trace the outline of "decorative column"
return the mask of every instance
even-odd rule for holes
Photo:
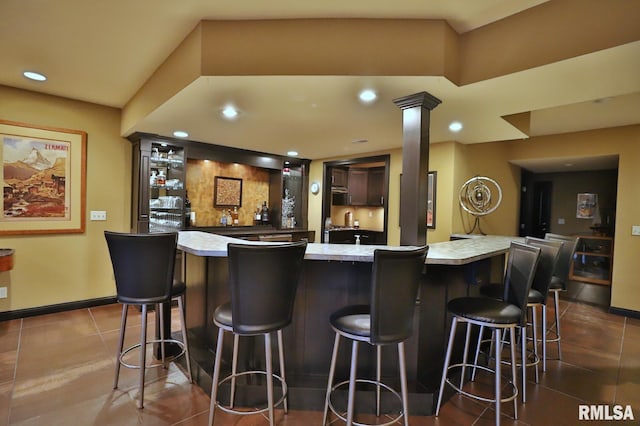
[[[442,101],[426,92],[422,92],[396,99],[392,101],[403,111],[403,156],[400,195],[400,224],[401,228],[400,245],[425,245],[427,231],[426,224],[427,206],[429,143],[430,112]]]

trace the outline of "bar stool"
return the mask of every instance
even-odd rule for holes
[[[554,326],[547,331],[554,332],[555,338],[548,339],[546,335],[544,337],[547,343],[557,342],[558,360],[562,360],[561,345],[560,318],[559,300],[560,298],[560,292],[566,291],[569,273],[571,265],[578,241],[575,237],[566,236],[557,234],[547,233],[544,239],[562,241],[565,243],[560,253],[558,264],[551,282],[550,288],[550,292],[553,293],[555,310],[554,311]]]
[[[538,328],[537,309],[540,308],[542,315],[542,334],[546,334],[546,303],[550,282],[557,263],[562,242],[552,241],[531,237],[525,237],[525,244],[540,248],[541,252],[540,257],[535,273],[533,282],[527,298],[527,308],[531,313],[532,339],[533,344],[532,351],[532,362],[527,361],[529,357],[526,347],[526,343],[528,339],[526,327],[520,329],[521,359],[522,389],[522,402],[526,403],[526,368],[535,366],[535,383],[539,382],[538,366],[540,362],[537,347],[538,338],[537,333]],[[482,295],[496,299],[504,299],[504,284],[490,284],[481,287],[479,291]],[[474,363],[477,364],[483,330],[481,326]],[[546,344],[543,340],[543,357],[543,371],[546,371]],[[475,377],[475,367],[472,374],[472,381]]]
[[[412,335],[412,327],[418,288],[424,268],[428,246],[403,250],[399,249],[387,250],[375,249],[372,269],[370,305],[351,305],[338,310],[330,316],[330,324],[336,333],[328,381],[322,425],[327,425],[329,409],[349,426],[354,425],[365,425],[354,421],[355,411],[355,387],[357,382],[376,385],[376,415],[380,416],[380,393],[381,387],[388,390],[402,401],[402,410],[396,418],[383,425],[390,425],[404,416],[404,425],[408,426],[408,396],[404,347],[404,341]],[[397,344],[401,387],[401,396],[389,386],[381,382],[381,345]],[[356,379],[358,347],[358,342],[366,342],[376,347],[376,380]],[[352,340],[350,376],[349,380],[333,385],[340,339],[342,337]],[[331,401],[333,391],[348,383],[347,417],[338,413]]]
[[[242,415],[255,414],[268,411],[270,425],[274,426],[274,407],[284,402],[284,409],[287,414],[287,389],[285,376],[282,329],[291,324],[296,291],[303,265],[303,260],[307,243],[303,241],[289,244],[228,244],[229,286],[232,301],[217,307],[214,313],[214,324],[219,327],[215,356],[210,405],[209,426],[213,425],[216,407],[226,412]],[[250,411],[240,411],[234,408],[236,377],[258,374],[266,375],[267,407]],[[239,336],[254,336],[263,334],[265,342],[265,371],[253,370],[237,373],[237,363]],[[232,368],[231,374],[219,382],[224,331],[233,333],[234,338]],[[280,376],[274,374],[271,357],[271,334],[274,330],[277,335],[280,366]],[[224,406],[217,401],[217,395],[219,384],[231,381],[230,406]],[[282,383],[282,398],[274,404],[273,387],[273,377]]]
[[[148,234],[133,234],[104,231],[105,237],[108,246],[116,283],[117,299],[123,306],[116,362],[114,389],[118,386],[120,367],[122,365],[128,368],[140,369],[138,407],[143,409],[144,393],[144,376],[147,368],[162,366],[166,369],[166,363],[185,354],[188,380],[192,383],[192,378],[184,311],[185,284],[181,282],[174,282],[174,270],[177,240],[177,233]],[[129,305],[141,306],[141,333],[139,343],[123,350],[128,309]],[[182,342],[165,335],[163,305],[177,298],[182,334]],[[149,305],[155,305],[158,311],[160,339],[147,340],[147,311]],[[146,346],[153,343],[160,344],[162,364],[146,365]],[[131,365],[123,359],[132,350],[139,350],[139,365]],[[180,349],[179,353],[169,358],[165,357],[165,343],[176,344]]]
[[[517,419],[517,397],[515,345],[510,345],[511,378],[510,383],[513,389],[512,394],[502,399],[501,368],[502,330],[509,330],[511,342],[515,342],[515,328],[526,326],[526,303],[540,255],[541,249],[533,246],[512,242],[509,251],[505,279],[505,295],[504,300],[482,297],[464,297],[452,299],[447,305],[447,309],[453,316],[442,375],[435,416],[439,415],[445,383],[449,385],[458,392],[475,399],[495,403],[496,425],[500,424],[501,402],[513,401],[515,419]],[[472,324],[491,329],[493,333],[495,353],[495,370],[467,362]],[[493,373],[495,377],[495,395],[493,399],[470,393],[462,390],[466,367],[475,367]],[[467,324],[462,363],[451,364],[451,358],[458,322]],[[459,385],[454,384],[448,377],[449,370],[461,368]]]

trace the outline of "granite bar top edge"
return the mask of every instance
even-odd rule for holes
[[[512,241],[522,241],[521,237],[499,236],[485,236],[476,238],[433,243],[429,244],[429,249],[426,264],[456,265],[462,265],[506,253]],[[227,257],[227,244],[232,243],[261,245],[283,244],[276,242],[270,242],[248,241],[221,235],[198,231],[179,231],[178,249],[197,256],[222,257]],[[376,249],[410,249],[411,246],[366,245],[308,243],[305,260],[324,261],[367,262],[373,262],[373,254]]]

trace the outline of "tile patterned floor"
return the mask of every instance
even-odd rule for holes
[[[117,304],[9,321],[0,322],[0,426],[11,425],[206,425],[208,416],[209,395],[196,385],[190,385],[180,370],[173,364],[168,370],[154,369],[147,374],[144,410],[137,410],[135,402],[137,395],[137,371],[122,369],[119,389],[112,390],[114,363],[113,357],[117,340],[121,308]],[[527,404],[518,404],[519,418],[514,421],[511,404],[505,404],[502,417],[504,425],[568,425],[581,424],[578,418],[578,404],[632,405],[636,421],[627,424],[640,424],[640,320],[607,314],[608,296],[606,289],[573,283],[561,304],[563,335],[563,361],[551,360],[537,385],[531,381],[527,384],[528,398]],[[494,425],[494,412],[489,404],[479,402],[454,394],[443,407],[439,417],[411,417],[410,424],[415,426],[438,425]],[[286,417],[280,409],[276,415],[278,424],[286,426],[311,426],[320,424],[321,412],[292,411]],[[257,426],[269,424],[263,416],[234,416],[218,413],[215,425]],[[139,329],[139,313],[131,310],[127,343],[135,342]],[[626,423],[617,421],[603,422],[583,422],[590,425]],[[549,354],[555,357],[555,346],[551,345]]]

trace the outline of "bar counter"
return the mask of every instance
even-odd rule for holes
[[[293,322],[284,332],[285,356],[290,408],[322,410],[334,336],[328,320],[332,311],[349,304],[367,304],[370,297],[371,266],[375,249],[391,247],[378,245],[353,245],[308,243],[303,273],[296,297]],[[406,343],[407,370],[410,394],[410,414],[431,415],[434,411],[450,320],[445,304],[452,298],[478,294],[478,286],[500,277],[510,242],[519,237],[484,236],[475,238],[429,244],[426,271],[421,282],[414,323],[414,334]],[[183,251],[182,273],[187,285],[186,312],[195,381],[209,393],[217,330],[212,321],[213,312],[217,306],[230,300],[227,285],[227,244],[231,242],[246,244],[279,244],[264,242],[253,242],[197,231],[184,231],[179,233],[178,248]],[[264,367],[263,342],[253,342],[254,338],[243,338],[240,343],[240,367]],[[382,374],[392,386],[398,388],[397,356],[393,348],[384,347]],[[359,374],[375,378],[375,353],[371,346],[364,345],[359,356]],[[348,377],[349,349],[343,344],[336,372],[337,381]],[[228,335],[223,354],[223,372],[231,358],[231,339]],[[461,352],[462,343],[458,342],[453,354]]]

